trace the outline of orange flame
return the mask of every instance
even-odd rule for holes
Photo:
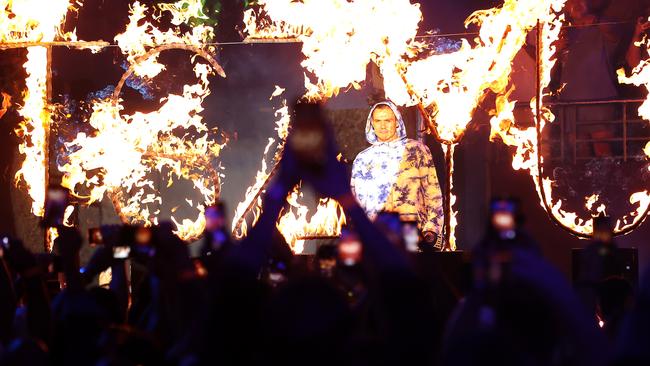
[[[300,186],[297,186],[287,197],[289,208],[284,214],[282,213],[276,225],[278,229],[282,234],[287,242],[295,253],[302,253],[304,249],[304,243],[307,238],[330,237],[336,237],[340,235],[342,227],[346,222],[346,218],[342,208],[339,203],[332,199],[325,198],[319,200],[317,211],[309,218],[309,208],[298,201],[304,196],[299,190]]]
[[[306,0],[299,2],[288,0],[258,0],[262,14],[256,14],[252,9],[245,11],[245,30],[250,38],[280,38],[295,37],[302,42],[302,51],[307,58],[301,64],[311,75],[305,75],[305,85],[308,97],[314,99],[336,95],[341,88],[354,87],[358,89],[366,77],[366,66],[376,58],[380,59],[390,57],[389,53],[398,56],[410,53],[409,45],[416,35],[419,23],[422,17],[418,4],[412,4],[407,0],[350,1],[346,0]]]
[[[122,107],[110,100],[95,101],[89,123],[96,131],[91,137],[81,132],[74,140],[66,145],[71,152],[66,163],[59,168],[64,174],[63,185],[69,188],[74,195],[84,198],[90,203],[103,199],[106,194],[110,194],[123,221],[148,225],[157,224],[162,199],[149,174],[156,171],[166,177],[168,188],[179,178],[190,181],[201,198],[197,203],[187,199],[188,206],[198,211],[196,219],[170,217],[177,227],[176,235],[185,240],[191,240],[200,236],[205,226],[204,207],[215,202],[221,176],[212,166],[211,161],[218,156],[224,145],[213,140],[200,115],[203,110],[202,102],[210,94],[208,77],[212,71],[208,65],[196,63],[194,69],[198,84],[183,86],[182,94],[172,94],[163,99],[159,109],[150,113],[136,113],[132,115],[120,115]],[[180,43],[199,46],[212,35],[212,28],[205,26],[194,27],[191,33],[184,33],[175,28],[163,33],[149,22],[143,20],[148,8],[136,1],[131,10],[130,22],[125,33],[118,35],[116,40],[129,61],[135,65],[135,74],[146,77],[155,77],[165,68],[157,62],[157,54],[144,58],[149,50],[159,45]],[[187,13],[179,14],[177,8],[162,6],[163,10],[172,12],[174,19],[186,19]]]
[[[150,22],[145,20],[149,8],[145,5],[136,0],[131,7],[128,25],[125,32],[116,36],[115,40],[130,64],[135,65],[135,74],[142,77],[153,78],[165,69],[164,65],[158,63],[158,55],[154,55],[145,60],[139,59],[154,47],[167,44],[182,44],[195,45],[200,47],[215,35],[212,27],[204,25],[192,27],[191,32],[181,32],[177,27],[163,32]],[[202,17],[194,12],[198,8],[202,7],[200,0],[185,1],[183,2],[192,4],[186,9],[178,3],[172,4],[159,4],[158,9],[171,13],[173,24],[179,25],[183,21],[187,21],[192,17]]]
[[[2,102],[0,106],[0,117],[1,119],[8,110],[11,105],[11,97],[10,95],[3,92],[1,93],[2,97]]]
[[[16,174],[16,185],[21,181],[25,183],[32,202],[31,211],[38,216],[43,216],[45,193],[47,164],[46,160],[48,145],[47,139],[50,120],[47,101],[47,52],[45,48],[37,47],[28,48],[27,61],[24,65],[27,74],[26,87],[23,104],[18,111],[24,119],[16,130],[17,134],[24,139],[19,146],[19,150],[25,157],[21,167]],[[0,0],[0,38],[0,42],[8,43],[15,42],[41,41],[45,42],[52,41],[57,37],[67,39],[74,37],[72,33],[65,34],[61,33],[60,28],[71,5],[69,0],[53,0],[45,2],[34,0]]]
[[[554,183],[551,179],[542,177],[540,186],[539,181],[539,163],[543,163],[543,157],[539,156],[536,127],[522,128],[516,126],[513,113],[514,102],[508,101],[509,92],[497,97],[497,110],[491,120],[491,139],[498,137],[507,145],[515,147],[512,164],[514,170],[527,169],[535,184],[542,207],[549,207],[549,213],[563,226],[575,232],[588,236],[593,232],[593,223],[591,219],[581,219],[577,213],[563,209],[563,201],[559,199],[555,201],[553,197],[553,187]],[[554,41],[558,39],[564,16],[557,13],[564,7],[565,0],[555,0],[550,3],[549,12],[540,18],[542,43],[540,61],[542,90],[549,85],[551,77],[551,70],[556,61]],[[619,219],[616,224],[616,231],[620,231],[634,224],[643,218],[642,214],[648,207],[650,200],[646,192],[638,192],[631,195],[630,203],[638,206],[634,212]],[[602,204],[594,209],[594,205],[598,200],[599,196],[593,195],[585,198],[585,207],[592,212],[593,216],[605,212],[606,206]],[[541,130],[545,127],[546,123],[552,123],[555,117],[550,110],[542,105],[541,119],[535,121]],[[530,101],[531,109],[535,111],[537,99],[539,95]]]

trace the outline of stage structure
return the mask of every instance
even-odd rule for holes
[[[302,63],[306,70],[305,82],[308,98],[323,99],[336,95],[341,87],[357,87],[365,78],[363,71],[369,62],[375,62],[381,69],[387,97],[401,105],[416,105],[427,123],[428,131],[444,146],[448,188],[445,193],[445,250],[455,250],[456,214],[453,210],[453,154],[455,146],[460,142],[475,109],[489,91],[497,95],[497,100],[492,121],[492,138],[498,137],[505,143],[516,148],[513,158],[513,169],[528,169],[537,189],[542,206],[551,220],[575,236],[589,238],[593,229],[591,219],[581,220],[577,214],[562,209],[562,200],[552,200],[552,180],[543,177],[543,158],[539,151],[543,127],[554,120],[551,111],[542,104],[543,90],[550,80],[550,70],[555,61],[555,47],[551,45],[557,39],[564,20],[562,12],[566,0],[530,1],[505,1],[502,7],[475,12],[465,22],[480,26],[475,48],[463,39],[460,49],[454,52],[417,57],[428,44],[415,41],[418,21],[417,5],[399,1],[383,2],[377,11],[353,3],[305,1],[297,4],[276,0],[262,0],[260,12],[248,11],[245,18],[250,39],[276,41],[298,41],[303,43],[303,52],[307,59]],[[537,92],[531,103],[535,118],[535,128],[517,127],[512,112],[515,103],[507,100],[511,91],[507,89],[512,59],[523,46],[527,33],[537,29]],[[630,203],[639,207],[616,222],[615,235],[624,235],[639,226],[648,214],[650,199],[647,190],[631,194]],[[585,197],[585,205],[594,215],[606,211],[604,205],[593,208],[599,196]],[[383,12],[391,15],[384,20],[396,25],[397,31],[376,27]],[[331,20],[321,14],[332,14]]]
[[[481,27],[473,46],[464,38],[456,51],[442,53],[431,52],[430,36],[416,36],[421,15],[418,5],[405,0],[382,0],[379,7],[352,2],[306,0],[299,3],[275,0],[260,0],[260,13],[249,10],[245,13],[247,42],[302,42],[304,56],[306,97],[315,101],[332,97],[345,87],[358,87],[365,79],[365,67],[372,61],[380,67],[387,97],[402,106],[417,106],[430,133],[444,146],[446,170],[444,250],[455,250],[456,213],[453,209],[453,156],[478,105],[490,91],[497,97],[491,125],[491,137],[514,147],[513,168],[528,170],[539,193],[541,204],[553,222],[579,238],[589,238],[593,229],[590,219],[580,219],[577,214],[562,209],[562,200],[552,201],[552,180],[543,177],[542,130],[555,117],[543,104],[544,90],[550,82],[550,70],[555,61],[555,48],[552,44],[558,37],[564,18],[561,12],[566,0],[505,0],[503,6],[473,13],[465,22]],[[25,160],[16,177],[26,184],[32,203],[32,213],[42,216],[46,188],[49,182],[51,103],[51,51],[53,47],[89,49],[94,52],[107,47],[119,47],[130,64],[110,99],[95,101],[89,123],[97,130],[94,136],[79,135],[66,145],[70,150],[67,163],[58,168],[64,174],[63,182],[84,205],[109,196],[121,220],[126,223],[157,224],[157,212],[150,212],[143,204],[161,202],[155,192],[145,193],[145,187],[153,187],[146,178],[147,171],[166,167],[179,177],[192,181],[204,201],[193,206],[199,212],[196,219],[175,220],[178,235],[187,240],[197,239],[204,227],[203,209],[218,199],[223,176],[213,163],[226,142],[218,143],[216,131],[208,131],[200,119],[201,103],[208,93],[208,75],[214,72],[225,78],[225,72],[214,58],[213,28],[203,25],[191,27],[191,31],[181,32],[178,26],[203,15],[198,0],[192,6],[184,7],[177,4],[161,4],[160,10],[172,12],[175,28],[164,33],[143,19],[149,8],[135,1],[126,31],[116,37],[116,45],[104,41],[80,42],[73,33],[62,34],[60,28],[70,5],[68,0],[47,1],[48,7],[30,7],[31,0],[22,0],[5,7],[0,28],[0,49],[28,48],[27,89],[23,105],[19,111],[24,120],[19,128]],[[171,49],[185,50],[200,56],[208,64],[196,63],[194,71],[199,83],[184,86],[183,95],[170,95],[160,109],[149,114],[121,115],[120,96],[122,87],[130,76],[153,79],[165,68],[156,61],[159,53]],[[331,199],[322,199],[317,213],[309,218],[298,188],[287,198],[291,208],[278,220],[278,226],[294,249],[299,252],[305,239],[338,236],[345,219],[340,206]],[[531,103],[535,117],[535,127],[527,128],[518,127],[512,113],[515,101],[509,101],[508,85],[512,60],[534,28],[537,32],[537,92]],[[289,118],[286,103],[277,113],[277,138],[270,141],[264,156],[276,145],[272,168],[266,166],[266,159],[236,213],[232,229],[236,237],[245,236],[248,215],[253,226],[262,209],[260,197],[274,174],[288,133]],[[650,208],[650,195],[647,190],[631,194],[629,202],[639,208],[617,221],[615,235],[625,235],[644,222]],[[650,83],[650,61],[645,60],[627,77],[619,71],[619,81],[648,87]],[[198,135],[178,137],[171,131],[191,127],[199,131]],[[115,152],[128,151],[114,164],[104,150]],[[646,101],[638,111],[645,119],[650,117],[650,102]],[[149,136],[129,139],[140,126]],[[586,206],[591,210],[599,197],[586,197]],[[101,170],[101,176],[85,176],[94,170]],[[283,89],[278,87],[272,97],[281,95]],[[602,205],[594,211],[602,213],[606,208]],[[650,143],[644,152],[650,157]],[[117,149],[109,147],[118,140]]]

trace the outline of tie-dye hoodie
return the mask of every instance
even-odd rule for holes
[[[397,212],[404,221],[417,221],[422,231],[431,231],[441,235],[443,223],[442,197],[431,153],[425,145],[418,141],[406,138],[405,126],[401,114],[392,102],[382,102],[374,105],[370,111],[365,130],[367,141],[372,145],[358,154],[353,163],[351,183],[352,189],[357,199],[368,215],[372,220],[379,211]],[[387,142],[379,142],[372,125],[372,114],[378,105],[388,105],[397,117],[397,139]]]

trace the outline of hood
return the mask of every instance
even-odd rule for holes
[[[397,120],[397,130],[398,140],[406,138],[406,131],[403,119],[401,114],[397,108],[396,105],[389,101],[384,101],[376,104],[372,107],[367,118],[367,121],[365,131],[367,141],[371,144],[375,144],[380,143],[377,138],[376,134],[372,125],[372,115],[374,111],[377,107],[381,105],[385,105],[389,106],[395,115]]]

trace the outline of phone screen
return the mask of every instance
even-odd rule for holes
[[[362,257],[362,247],[361,243],[356,236],[350,236],[344,236],[341,240],[338,245],[338,256],[341,263],[346,266],[351,266],[355,265],[361,261]]]
[[[515,220],[513,214],[509,212],[498,211],[493,214],[492,219],[492,223],[495,228],[498,232],[510,231],[515,229]]]
[[[126,246],[115,246],[117,247],[113,247],[113,257],[117,259],[125,259],[129,257],[130,251],[130,247]]]
[[[419,230],[417,226],[417,222],[402,222],[402,234],[405,246],[405,249],[409,252],[418,252],[419,250],[418,245],[420,241],[420,235]]]
[[[516,235],[517,226],[515,215],[516,207],[516,203],[510,200],[494,200],[491,204],[492,217],[491,218],[491,224],[494,229],[502,239],[513,239]]]
[[[224,215],[223,210],[218,204],[214,206],[210,206],[205,209],[206,228],[205,230],[209,232],[213,232],[218,231],[224,229],[226,224]]]

